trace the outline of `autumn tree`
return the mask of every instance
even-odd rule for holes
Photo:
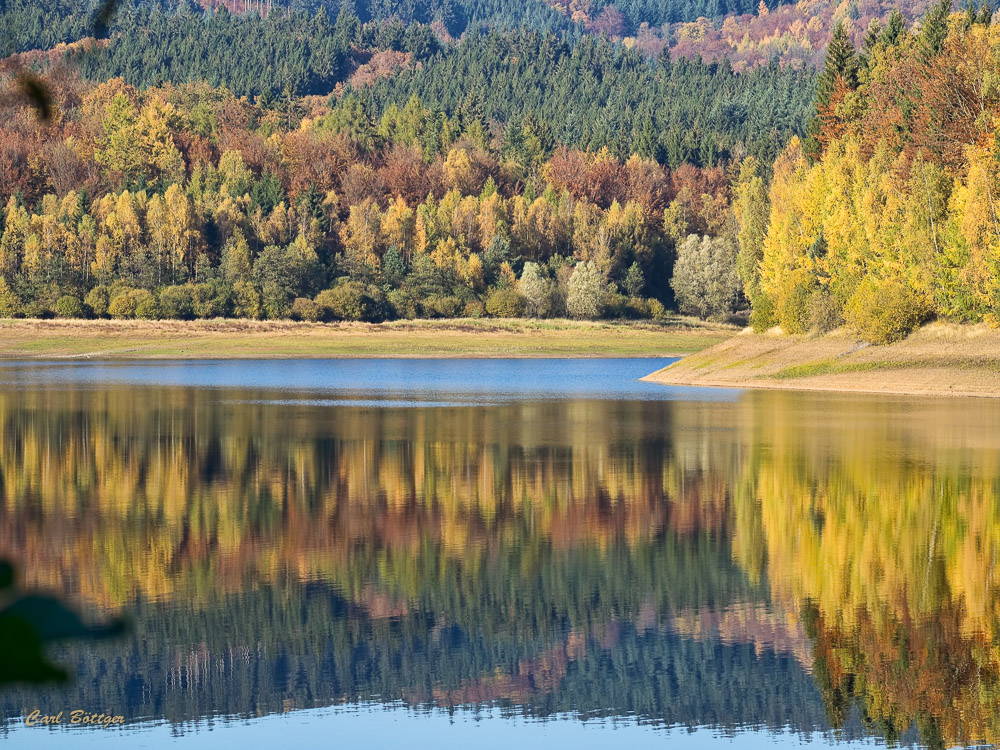
[[[679,247],[671,283],[680,309],[684,313],[696,315],[704,319],[723,319],[735,312],[741,296],[741,285],[737,270],[737,248],[730,240],[724,238],[700,237],[691,234]]]

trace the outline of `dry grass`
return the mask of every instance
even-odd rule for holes
[[[287,321],[216,320],[208,321],[0,320],[0,359],[54,358],[104,358],[109,359],[198,358],[443,357],[620,356],[680,356],[708,347],[732,336],[736,329],[680,318],[665,323],[546,320],[539,321],[483,319],[400,321],[378,324],[354,323],[299,323]]]
[[[706,386],[824,390],[925,395],[1000,396],[1000,332],[983,325],[963,325],[934,323],[924,327],[903,341],[885,346],[871,346],[858,341],[842,330],[820,337],[782,335],[779,330],[758,335],[745,330],[739,335],[651,375],[647,379],[663,383]]]

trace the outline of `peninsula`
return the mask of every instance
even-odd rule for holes
[[[843,329],[819,336],[782,334],[778,328],[758,335],[748,329],[714,346],[688,356],[648,376],[644,380],[666,384],[679,385],[907,394],[1000,397],[1000,332],[983,324],[971,325],[932,323],[922,327],[901,341],[881,346],[865,344]]]

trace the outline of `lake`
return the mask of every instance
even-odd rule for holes
[[[725,747],[914,745],[934,748],[1000,739],[1000,404],[995,401],[675,388],[637,381],[666,360],[406,360],[4,363],[0,368],[0,551],[20,566],[27,586],[61,593],[95,623],[123,613],[133,624],[127,635],[111,641],[59,644],[49,653],[75,675],[67,686],[0,690],[0,732],[17,747],[285,745],[496,747],[552,745],[662,747],[666,741]],[[25,716],[75,710],[123,715],[124,728],[27,727]]]

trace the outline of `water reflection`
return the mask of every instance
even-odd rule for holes
[[[928,745],[995,740],[1000,732],[997,561],[1000,409],[990,401],[876,399],[761,392],[730,402],[603,400],[514,401],[497,405],[365,406],[256,389],[48,387],[0,393],[0,549],[23,562],[32,583],[69,592],[91,608],[130,611],[138,624],[131,642],[63,650],[78,676],[71,688],[46,693],[43,704],[112,707],[129,718],[188,722],[211,716],[251,716],[333,704],[396,703],[424,709],[487,704],[525,716],[625,717],[658,724],[812,732],[841,728],[844,739],[866,733],[894,740],[917,736]],[[0,696],[0,709],[9,720],[40,704],[38,693],[13,691]]]

